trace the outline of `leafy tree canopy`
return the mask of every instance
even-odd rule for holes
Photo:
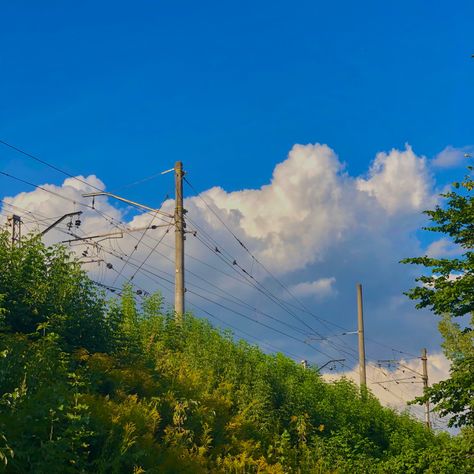
[[[420,403],[428,399],[432,401],[441,415],[451,415],[450,424],[457,426],[474,425],[474,259],[474,205],[472,167],[468,167],[470,174],[461,182],[453,183],[453,190],[441,195],[444,199],[444,205],[425,212],[429,217],[432,224],[426,230],[442,234],[458,247],[459,255],[455,258],[434,258],[426,256],[406,259],[401,262],[424,266],[429,271],[416,279],[420,284],[407,293],[410,298],[418,301],[417,308],[428,308],[441,317],[439,328],[444,340],[443,346],[445,353],[452,363],[450,378],[435,385],[429,389],[425,396],[419,399]]]
[[[47,248],[34,238],[12,248],[7,237],[0,234],[0,319],[0,472],[17,473],[204,473],[457,473],[473,471],[472,445],[474,437],[469,431],[458,437],[433,433],[411,417],[383,407],[373,396],[361,397],[357,386],[346,380],[326,384],[316,370],[306,369],[281,354],[269,355],[243,341],[235,341],[230,333],[218,331],[205,321],[186,314],[181,324],[175,323],[173,312],[166,309],[159,293],[140,301],[130,287],[125,287],[121,296],[110,300],[97,290],[74,259],[61,247]]]

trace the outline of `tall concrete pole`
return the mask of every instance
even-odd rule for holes
[[[422,374],[423,374],[422,378],[423,382],[424,392],[425,394],[428,387],[428,381],[427,358],[427,351],[425,347],[423,350],[422,348],[422,354],[421,358],[422,362]],[[428,428],[431,428],[430,415],[430,408],[429,401],[428,399],[425,403],[425,423]]]
[[[185,310],[184,303],[185,284],[184,279],[184,221],[183,198],[183,178],[184,174],[181,160],[175,163],[174,171],[175,169],[175,310],[176,320],[180,321]]]
[[[366,368],[365,345],[364,333],[363,312],[362,285],[357,283],[357,296],[358,318],[358,335],[359,357],[359,364],[360,386],[362,392],[366,390],[367,385],[366,376]]]

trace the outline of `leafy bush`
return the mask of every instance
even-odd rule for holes
[[[430,432],[419,422],[382,406],[373,396],[360,397],[358,388],[348,380],[325,384],[315,370],[306,370],[281,354],[265,355],[258,348],[215,329],[206,321],[187,314],[178,325],[172,315],[163,311],[162,298],[155,294],[137,305],[131,288],[125,287],[121,299],[107,300],[94,286],[71,256],[62,248],[45,248],[37,238],[22,242],[21,247],[12,248],[3,234],[0,238],[0,262],[4,270],[0,276],[0,464],[0,471],[11,473],[55,473],[82,472],[117,473],[371,473],[471,472],[473,437],[470,431],[455,438]]]

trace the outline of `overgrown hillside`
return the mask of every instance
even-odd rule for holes
[[[421,423],[383,407],[371,395],[361,398],[357,387],[347,380],[326,384],[314,370],[306,370],[282,355],[266,355],[257,348],[215,329],[206,321],[186,315],[181,324],[175,324],[173,315],[164,311],[161,296],[155,295],[137,302],[132,288],[125,288],[121,298],[107,300],[63,248],[46,248],[37,240],[24,241],[21,247],[12,249],[6,235],[0,235],[0,471],[15,473],[57,473],[80,472],[105,473],[413,473],[473,473],[473,436],[470,430],[455,438],[430,432]]]

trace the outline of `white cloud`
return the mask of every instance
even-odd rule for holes
[[[432,178],[429,171],[426,158],[416,156],[411,147],[406,144],[406,149],[402,151],[393,149],[388,153],[378,153],[370,169],[368,179],[357,179],[357,188],[376,198],[379,203],[389,214],[402,213],[410,213],[428,208],[433,204],[432,187]]]
[[[459,247],[449,240],[445,238],[441,238],[431,243],[428,247],[426,251],[426,256],[433,258],[439,258],[450,257],[462,254],[462,251]]]
[[[328,278],[321,278],[317,280],[310,282],[302,282],[295,285],[290,288],[291,293],[297,296],[302,297],[312,297],[323,298],[331,295],[335,295],[337,291],[334,287],[336,280],[333,276]]]
[[[364,285],[366,331],[375,338],[405,350],[418,350],[428,337],[434,346],[439,342],[435,318],[425,313],[418,313],[402,295],[414,282],[414,276],[398,263],[401,258],[421,254],[415,231],[425,219],[420,213],[433,199],[433,182],[424,158],[416,155],[411,148],[378,155],[367,179],[359,179],[350,175],[333,150],[325,145],[294,145],[286,159],[275,167],[271,181],[258,189],[247,189],[229,193],[217,186],[185,200],[189,230],[197,229],[197,236],[186,235],[186,287],[208,300],[188,291],[185,303],[200,316],[206,315],[192,303],[219,317],[223,326],[232,325],[285,351],[318,364],[332,358],[341,358],[339,351],[355,348],[356,337],[346,336],[341,344],[336,337],[311,346],[283,336],[287,334],[303,341],[318,331],[326,335],[340,332],[331,323],[353,330],[356,324],[355,297],[355,281],[361,281]],[[168,234],[155,253],[149,254],[165,230],[160,228],[146,233],[142,231],[116,239],[102,241],[105,250],[89,246],[89,252],[114,265],[112,270],[96,263],[87,266],[96,281],[120,286],[135,273],[137,266],[147,259],[142,268],[154,274],[139,272],[133,281],[142,288],[150,291],[160,288],[168,302],[173,302],[172,285],[161,278],[173,281],[173,233]],[[36,190],[5,199],[10,203],[53,218],[75,210],[83,210],[82,225],[77,231],[82,236],[112,231],[114,225],[94,210],[82,207],[40,190]],[[304,301],[312,315],[289,305],[296,303],[272,277],[246,253],[206,206],[201,197],[211,206],[263,264],[299,297],[315,296]],[[96,198],[95,207],[114,219],[124,220],[129,228],[149,226],[151,214],[131,215],[109,198]],[[90,187],[68,178],[62,185],[46,185],[50,190],[67,196],[78,203],[86,201],[81,195]],[[56,230],[46,234],[46,242],[51,243],[70,238]],[[383,349],[368,342],[368,352],[371,357],[386,356]],[[105,184],[94,176],[83,178],[89,184],[102,188]],[[284,302],[279,304],[266,296],[267,290]],[[234,258],[253,278],[247,277],[233,262]],[[170,200],[163,205],[163,210],[171,211],[174,203]],[[86,247],[78,244],[75,248],[80,256]],[[104,250],[126,256],[122,261]],[[284,334],[271,332],[267,326],[277,327]],[[45,228],[46,222],[39,222],[37,228]],[[337,281],[337,298],[327,297],[334,294]],[[263,328],[252,320],[267,324]],[[118,274],[128,259],[123,274]],[[215,299],[221,306],[209,302]],[[214,251],[217,244],[221,253]]]
[[[297,291],[323,294],[332,288],[332,280],[325,280],[318,270],[316,281],[296,276],[313,265],[335,265],[347,268],[356,264],[368,269],[378,261],[391,259],[394,266],[401,256],[394,254],[411,239],[406,235],[418,224],[418,214],[433,198],[430,193],[432,182],[423,157],[417,157],[409,146],[403,151],[392,150],[389,154],[379,153],[370,170],[370,178],[366,180],[349,177],[333,150],[326,145],[294,145],[286,160],[276,166],[270,183],[258,189],[250,189],[228,193],[217,186],[204,192],[199,196],[185,199],[189,219],[189,229],[194,229],[194,223],[205,229],[243,260],[245,254],[203,202],[202,198],[217,211],[238,236],[245,240],[247,247],[272,271],[282,276],[295,275],[291,284],[306,281]],[[96,212],[66,201],[44,191],[38,189],[6,198],[7,202],[45,216],[57,216],[76,210],[84,210],[82,230],[87,234],[111,230],[112,224]],[[61,186],[46,184],[45,189],[67,196],[71,201],[83,202],[82,194],[90,190],[89,186],[68,177]],[[95,208],[115,219],[124,219],[124,214],[108,198],[96,198]],[[198,257],[208,258],[207,251],[195,238],[188,236],[186,244],[189,252]],[[129,221],[129,227],[140,227],[150,224],[150,215],[138,215]],[[126,236],[113,247],[132,251],[136,241]],[[104,188],[104,183],[94,176],[80,178],[92,186]],[[146,245],[133,253],[137,259],[146,254]],[[52,231],[48,236],[48,243],[61,236]],[[153,236],[145,235],[143,242],[149,245],[153,242]],[[408,224],[403,220],[407,214],[415,218]],[[164,209],[171,210],[172,200],[164,203]],[[154,255],[150,262],[164,264]],[[340,280],[329,268],[327,273]],[[199,229],[198,235],[204,238]]]
[[[227,221],[246,239],[250,239],[254,251],[275,271],[282,272],[303,267],[309,263],[319,260],[327,248],[342,237],[343,232],[350,226],[352,218],[347,201],[352,190],[347,188],[346,179],[341,173],[343,167],[334,152],[327,145],[295,145],[289,153],[288,159],[275,167],[271,183],[255,190],[246,190],[229,193],[220,188],[213,188],[201,195],[215,208],[225,213]],[[203,206],[199,200],[189,199],[187,203],[188,207],[197,207],[211,226],[218,229],[220,224]]]
[[[43,217],[58,218],[69,212],[82,212],[81,221],[81,232],[90,233],[99,233],[112,229],[111,219],[120,220],[123,216],[121,211],[109,203],[107,199],[100,197],[95,198],[95,210],[79,205],[87,201],[91,205],[93,200],[82,198],[82,194],[105,188],[104,182],[92,175],[86,177],[77,175],[78,179],[68,178],[59,186],[51,184],[43,184],[41,189],[37,189],[33,191],[20,193],[15,196],[3,198],[6,204],[2,208],[10,213],[15,209],[8,205],[15,205],[18,209],[14,212],[21,215],[21,208],[30,211],[23,214],[25,225],[27,231],[36,231],[44,229],[56,219],[45,221]],[[59,232],[56,228],[45,235],[44,241],[49,244],[72,237]],[[104,213],[110,220],[108,221],[103,218]],[[60,225],[57,229],[65,227]],[[67,219],[64,224],[68,223]]]
[[[456,148],[451,146],[447,146],[438,154],[435,157],[431,162],[435,168],[453,168],[468,164],[465,154],[470,152],[473,149],[469,147],[460,148]]]
[[[324,261],[336,248],[348,248],[349,242],[355,239],[363,239],[363,245],[376,240],[373,251],[390,242],[395,242],[395,236],[407,230],[406,216],[412,218],[408,225],[412,228],[419,223],[420,212],[434,203],[433,182],[424,157],[418,157],[408,145],[405,151],[392,150],[389,154],[379,153],[370,170],[370,179],[356,179],[349,176],[334,151],[325,145],[295,145],[285,161],[276,166],[271,183],[260,188],[226,193],[223,189],[216,187],[202,193],[202,197],[223,216],[236,233],[247,241],[255,253],[272,271],[282,274],[303,269],[317,262]],[[191,198],[185,201],[191,215],[195,215],[218,233],[221,224],[199,199]]]

